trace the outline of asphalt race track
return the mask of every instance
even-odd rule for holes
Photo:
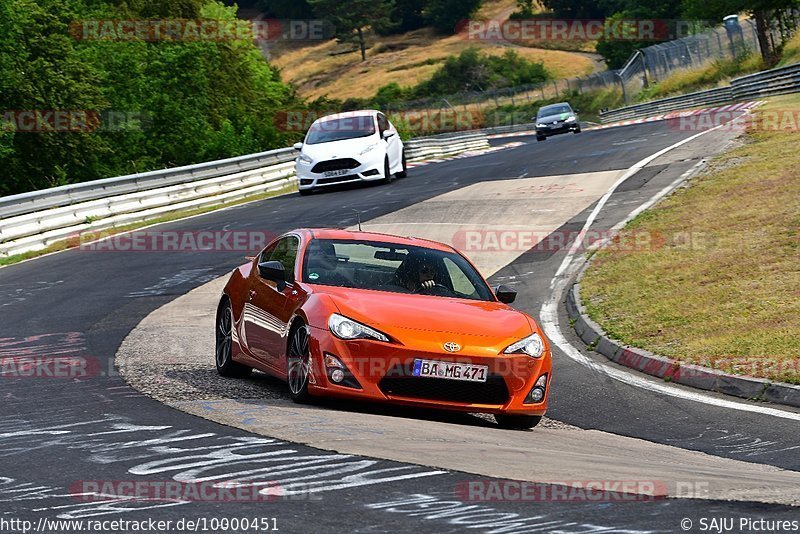
[[[32,521],[81,519],[172,520],[207,518],[274,518],[278,531],[430,532],[675,532],[685,517],[761,517],[797,520],[797,508],[785,505],[670,498],[651,502],[462,502],[459,493],[475,475],[429,467],[424,457],[413,465],[331,452],[259,436],[177,411],[139,393],[114,373],[114,355],[129,332],[148,314],[194,288],[225,274],[244,261],[240,252],[181,253],[68,251],[0,269],[1,357],[37,356],[90,361],[94,376],[81,380],[53,378],[2,378],[0,421],[0,520],[21,519]],[[261,201],[159,226],[164,230],[187,231],[218,230],[261,231],[278,234],[295,227],[353,226],[357,209],[363,223],[479,182],[626,169],[646,157],[694,134],[658,122],[554,137],[541,144],[529,136],[493,140],[495,147],[516,141],[524,144],[478,156],[417,167],[391,185],[352,188],[304,197],[294,194]],[[782,469],[800,470],[797,418],[772,416],[665,395],[617,381],[575,362],[554,346],[555,380],[548,417],[564,423]],[[158,503],[74,495],[74,488],[92,488],[92,481],[189,481],[199,477],[264,481],[261,487],[281,487],[284,495],[273,499]],[[613,195],[592,228],[609,229],[629,213],[712,151],[712,134],[677,149],[668,162],[656,162],[629,180]],[[565,255],[563,251],[524,253],[492,276],[491,282],[513,283],[520,293],[515,306],[536,316],[551,292],[550,283]],[[558,230],[580,230],[591,209],[590,205]],[[75,526],[44,524],[52,532],[78,531]],[[709,143],[708,151],[688,148],[703,141]],[[716,395],[706,396],[744,404],[748,403]],[[799,411],[777,406],[792,417]]]

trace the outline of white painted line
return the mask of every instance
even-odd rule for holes
[[[710,129],[698,133],[671,145],[643,159],[636,163],[624,174],[615,182],[598,202],[585,223],[556,273],[551,283],[551,289],[555,285],[557,280],[565,271],[577,251],[582,245],[583,237],[594,222],[597,216],[611,196],[619,186],[629,178],[637,173],[644,167],[651,162],[662,155],[691,141],[718,129],[728,123],[722,123]]]
[[[665,395],[724,408],[732,409],[793,420],[800,421],[800,414],[762,406],[741,403],[714,397],[699,392],[678,388],[656,380],[645,378],[622,369],[599,363],[584,355],[569,343],[560,331],[557,314],[558,299],[567,283],[567,279],[562,279],[557,285],[553,294],[543,306],[540,315],[543,330],[552,343],[558,346],[568,357],[598,373],[632,386]]]
[[[641,213],[655,204],[677,187],[690,176],[694,174],[700,167],[706,164],[706,160],[701,160],[684,173],[670,184],[657,193],[646,202],[634,210],[624,219],[611,228],[608,236],[591,244],[586,250],[595,250],[603,247],[629,222]]]
[[[632,386],[665,395],[719,407],[800,421],[800,413],[795,413],[769,407],[743,403],[719,398],[703,393],[670,385],[660,381],[643,377],[627,370],[598,362],[584,355],[565,338],[559,326],[557,306],[571,275],[583,264],[583,257],[574,257],[582,239],[578,237],[559,268],[551,283],[552,293],[542,306],[540,314],[541,325],[545,335],[569,357],[578,363],[598,373]],[[638,162],[616,182],[600,200],[590,215],[579,236],[586,232],[616,188],[646,165],[665,153],[721,127],[728,123],[723,123],[711,129],[701,132],[657,152]],[[646,203],[632,212],[615,228],[623,226],[642,211],[656,202],[679,183],[679,179],[657,193]],[[740,120],[748,114],[744,114],[735,120]],[[681,178],[689,175],[688,170]]]

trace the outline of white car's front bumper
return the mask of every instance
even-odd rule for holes
[[[332,160],[305,162],[298,158],[295,167],[300,189],[306,190],[335,185],[363,181],[374,181],[384,179],[384,164],[386,156],[385,150],[375,149],[364,154],[355,156],[351,158],[337,158]]]

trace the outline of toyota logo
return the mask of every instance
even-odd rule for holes
[[[445,350],[452,353],[457,352],[461,349],[461,346],[456,343],[452,342],[445,342],[443,346]]]

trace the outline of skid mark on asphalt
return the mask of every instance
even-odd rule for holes
[[[625,534],[665,532],[670,530],[649,530],[629,529],[610,526],[577,522],[554,518],[552,514],[540,514],[529,516],[513,512],[505,512],[489,506],[471,504],[457,500],[447,499],[428,494],[419,493],[388,501],[366,504],[367,509],[399,514],[412,518],[427,521],[437,521],[458,529],[480,529],[486,532],[507,534],[540,532],[581,533],[612,533]]]
[[[85,340],[83,334],[78,332],[66,332],[28,336],[24,338],[0,338],[0,357],[31,357],[42,356],[75,355],[83,353],[86,347]]]
[[[721,452],[726,452],[747,457],[753,457],[795,450],[800,450],[800,445],[786,447],[781,445],[776,441],[766,440],[741,433],[734,433],[721,429],[709,429],[709,430],[691,438],[682,438],[668,441],[680,447],[686,447],[697,441],[711,441],[713,448]]]
[[[39,419],[35,424],[28,420],[9,417],[0,419],[0,457],[11,458],[39,449],[53,449],[55,454],[63,450],[80,451],[82,457],[97,468],[83,472],[105,473],[107,469],[121,466],[133,482],[151,476],[168,477],[175,481],[187,483],[209,483],[216,487],[236,486],[253,488],[261,494],[277,497],[305,496],[437,475],[447,472],[414,465],[404,465],[345,454],[325,453],[274,439],[246,436],[235,436],[164,425],[143,425],[124,417],[108,415],[100,419],[70,423],[58,418]],[[32,512],[55,511],[61,519],[71,519],[116,514],[166,506],[187,505],[192,501],[182,500],[156,504],[89,492],[89,501],[55,486],[35,486],[7,475],[0,478],[0,502],[19,504],[30,500]],[[68,482],[67,487],[81,487],[81,480]]]
[[[215,279],[216,275],[212,273],[212,268],[208,267],[209,268],[191,269],[182,270],[170,277],[162,277],[160,282],[140,290],[129,293],[126,297],[133,298],[155,296],[160,296],[166,294],[171,290],[177,287],[187,284],[201,284]]]
[[[63,279],[51,282],[35,282],[27,283],[21,288],[16,285],[4,285],[0,286],[0,307],[10,306],[34,296],[44,291],[47,291],[58,285],[63,283]]]

